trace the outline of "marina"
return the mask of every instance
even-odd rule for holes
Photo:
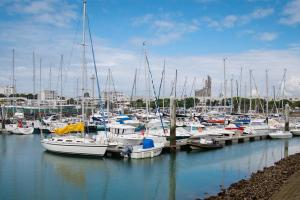
[[[268,1],[223,2],[212,0],[198,0],[187,2],[165,0],[157,2],[124,0],[124,2],[79,0],[73,1],[44,0],[22,1],[13,0],[0,3],[0,26],[3,31],[0,36],[0,199],[105,199],[109,200],[120,199],[181,199],[227,199],[231,200],[250,199],[297,199],[297,186],[300,175],[300,91],[300,63],[299,18],[300,0],[290,0],[273,4]]]

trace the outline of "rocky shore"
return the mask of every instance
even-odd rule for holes
[[[236,183],[232,184],[229,188],[222,191],[217,195],[206,198],[208,200],[228,199],[233,200],[243,200],[258,199],[267,200],[273,198],[274,194],[278,193],[283,186],[287,185],[287,181],[290,187],[299,187],[292,180],[288,182],[288,179],[294,174],[299,174],[300,170],[300,153],[297,153],[281,160],[276,162],[274,166],[264,168],[263,170],[252,174],[249,180],[242,180]],[[299,178],[292,178],[296,180]],[[289,199],[288,197],[284,199]]]

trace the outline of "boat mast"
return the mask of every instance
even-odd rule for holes
[[[230,112],[233,113],[233,76],[232,74],[231,81],[231,101]]]
[[[268,119],[268,115],[269,113],[268,114],[269,108],[269,101],[268,86],[268,70],[266,70],[266,116]]]
[[[109,118],[110,106],[110,67],[108,70],[108,83],[107,98],[107,112],[108,120],[109,122]]]
[[[50,64],[49,75],[49,89],[51,92],[52,88],[52,63]]]
[[[77,107],[76,105],[77,112],[77,116],[79,113],[78,109],[79,97],[79,93],[78,95],[79,87],[79,78],[77,78],[76,81],[76,101]]]
[[[187,81],[187,77],[185,77],[185,79],[182,93],[181,98],[183,98],[184,104],[184,116],[186,113],[186,89]]]
[[[15,93],[15,57],[14,59],[15,55],[15,51],[13,48],[12,53],[12,89],[13,105],[13,111],[14,113],[15,99],[14,101]]]
[[[83,13],[82,18],[83,16],[82,23],[83,27],[82,28],[83,33],[82,34],[82,68],[82,99],[81,103],[82,113],[82,119],[84,122],[85,118],[85,84],[86,62],[85,58],[86,46],[86,36],[85,32],[86,14],[86,0],[83,0]]]
[[[238,102],[239,93],[239,89],[238,80],[236,80],[236,91],[237,97],[236,98]],[[238,114],[239,112],[238,107],[237,109]],[[239,106],[239,105],[238,104],[238,106]]]
[[[33,80],[32,78],[33,82],[33,102],[34,102],[36,90],[35,85],[36,87],[35,78],[36,74],[35,67],[35,54],[34,51],[32,56],[33,61],[32,59],[33,63]],[[36,118],[35,119],[36,116],[36,111],[34,107],[34,121]]]
[[[243,100],[244,106],[243,105],[244,109],[243,110],[245,115],[246,111],[246,103],[247,89],[247,85],[246,81],[244,82],[245,86],[244,84],[245,88],[244,87],[245,91],[244,96],[245,94],[244,98],[244,102]]]
[[[250,98],[249,109],[251,112],[252,108],[252,70],[249,70],[250,74],[250,84],[249,88],[250,92]]]
[[[196,77],[194,77],[191,89],[190,96],[188,97],[193,97],[193,108],[195,111],[195,87]]]
[[[42,71],[41,73],[42,69],[41,71],[42,62],[42,58],[40,58],[40,62],[39,71],[40,69],[39,74],[40,72],[39,77],[39,116],[41,120],[41,92],[42,94],[41,87],[41,81]]]
[[[35,85],[36,87],[35,79],[36,79],[35,75],[36,77],[35,64],[35,54],[33,51],[33,95],[35,95],[36,91]]]
[[[94,99],[95,101],[94,91],[95,77],[95,75],[93,75],[91,76],[92,84],[92,105],[91,103],[92,109],[92,114],[94,114]]]
[[[286,76],[287,69],[285,67],[284,72],[283,81],[283,85],[282,100],[282,111],[284,114],[284,105],[285,91]]]
[[[240,71],[240,75],[239,90],[239,100],[238,109],[238,113],[241,113],[241,106],[242,92],[242,76],[243,68],[241,67]]]
[[[137,74],[137,69],[135,69],[134,80],[133,82],[131,94],[130,101],[131,106],[134,107],[133,98],[134,92],[136,88],[136,84]]]
[[[227,86],[226,81],[226,65],[225,64],[227,57],[226,57],[224,58],[223,59],[224,76],[224,111],[226,111],[226,84]]]
[[[276,98],[275,94],[276,96],[275,85],[273,85],[273,98],[274,104],[276,111],[277,115],[278,113],[278,109],[276,99]],[[275,110],[274,111],[275,113]]]
[[[146,106],[146,119],[148,122],[149,118],[149,109],[147,93],[149,89],[147,88],[149,88],[148,84],[149,86],[148,77],[146,62],[146,58],[145,60],[144,68],[145,78],[145,86],[146,90],[145,94]],[[146,49],[144,49],[145,55],[146,53]],[[145,41],[143,44],[144,47],[145,43]]]
[[[63,63],[63,55],[61,55],[60,66],[60,82],[61,86],[60,87],[60,119],[62,122],[62,105],[63,107],[62,102],[62,95],[63,91],[62,82],[62,73],[63,69],[62,71]]]
[[[163,100],[162,104],[163,108],[163,114],[165,110],[165,61],[164,59],[164,64],[163,73],[164,71],[163,76],[163,90],[162,94],[163,92],[162,97],[162,102]]]

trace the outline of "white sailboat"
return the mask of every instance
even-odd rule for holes
[[[96,141],[92,139],[89,139],[70,136],[66,137],[67,136],[63,137],[55,137],[48,139],[43,139],[41,142],[42,146],[46,149],[51,152],[69,154],[83,155],[94,156],[98,156],[102,157],[105,153],[107,149],[107,145],[106,145],[105,141]]]
[[[292,138],[293,135],[292,134],[290,131],[277,131],[275,132],[269,133],[269,136],[273,139],[287,139]]]
[[[104,155],[108,147],[106,137],[101,139],[101,138],[94,139],[76,136],[56,136],[49,139],[45,138],[41,140],[42,146],[47,150],[52,152],[68,154],[84,155],[93,156],[100,156],[100,157]],[[83,73],[82,73],[84,77],[86,64],[85,55],[85,49],[86,45],[85,36],[86,11],[86,0],[83,0],[83,40],[82,44],[83,50]],[[84,124],[80,122],[79,127],[76,131],[81,132],[80,135],[87,135],[83,134],[84,130]],[[84,119],[84,98],[81,104],[83,104],[82,108],[83,112],[82,113]],[[83,91],[83,99],[84,97],[84,89]],[[97,71],[96,74],[97,76]]]

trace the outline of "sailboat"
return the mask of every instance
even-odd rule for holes
[[[57,136],[50,138],[44,138],[41,142],[43,147],[49,151],[58,153],[83,155],[96,156],[102,156],[106,153],[107,145],[104,137],[96,140],[91,138],[81,137],[76,134],[76,135],[61,136]],[[55,129],[55,133],[59,135],[68,134],[73,133],[71,132],[79,133],[83,133],[84,129],[84,125],[83,122],[78,122],[80,123],[72,124],[68,125],[62,128]]]
[[[275,132],[269,133],[269,136],[273,139],[287,139],[292,138],[293,135],[292,134],[290,131],[282,131],[280,130]]]
[[[55,129],[55,133],[59,135],[51,138],[43,138],[41,141],[42,146],[47,150],[51,152],[69,154],[96,156],[100,157],[105,155],[108,145],[106,137],[89,138],[85,137],[87,136],[84,132],[84,122],[78,122],[80,123],[68,125],[60,129]],[[86,11],[86,0],[83,0],[83,41],[82,45],[83,49],[83,72],[85,69],[85,49],[86,45],[85,36]],[[74,133],[71,135],[71,131],[77,133],[74,136]],[[84,117],[84,108],[82,107],[83,112],[82,113]],[[68,134],[68,136],[59,136],[61,135]],[[84,100],[83,98],[82,104],[84,105]],[[92,45],[92,39],[91,41],[91,47]],[[85,73],[82,73],[83,77]],[[97,72],[95,70],[96,74],[97,76]],[[100,91],[99,92],[100,95]]]

